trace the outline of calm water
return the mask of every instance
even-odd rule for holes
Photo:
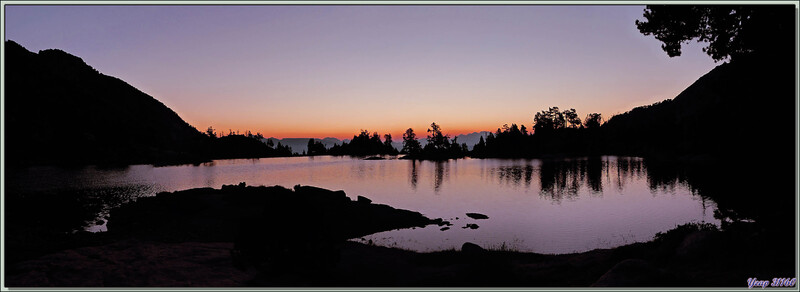
[[[449,230],[441,231],[439,226],[383,232],[363,238],[380,245],[425,251],[459,248],[466,241],[489,247],[544,253],[564,253],[611,247],[652,239],[655,234],[689,222],[708,222],[720,225],[714,217],[715,203],[695,195],[690,187],[676,178],[654,177],[640,158],[607,156],[599,158],[553,160],[523,159],[467,159],[442,162],[395,160],[363,160],[344,157],[323,157],[221,160],[195,166],[191,165],[163,167],[139,165],[118,169],[37,167],[12,174],[7,182],[10,187],[34,191],[61,189],[79,189],[92,196],[110,197],[108,201],[117,203],[141,196],[150,196],[162,191],[173,191],[199,187],[219,187],[224,184],[279,185],[290,187],[300,184],[345,191],[351,199],[361,194],[377,203],[420,212],[431,218],[442,218],[454,224]],[[466,217],[467,212],[486,214],[490,219],[477,220]],[[478,224],[478,229],[462,228],[468,224]],[[103,231],[102,224],[89,229]]]

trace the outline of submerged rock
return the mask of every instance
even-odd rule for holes
[[[465,229],[468,228],[472,229],[476,229],[480,227],[476,224],[468,224],[465,226],[461,228]]]

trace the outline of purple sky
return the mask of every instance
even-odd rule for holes
[[[14,40],[33,52],[54,47],[78,56],[103,74],[118,77],[166,104],[188,122],[202,131],[210,125],[218,129],[249,130],[277,137],[350,137],[361,129],[392,134],[397,140],[408,126],[422,136],[433,120],[451,134],[495,129],[508,122],[531,126],[533,114],[552,106],[576,109],[581,116],[598,111],[606,118],[638,106],[674,97],[717,64],[701,51],[702,43],[685,46],[681,57],[669,58],[652,36],[644,36],[635,29],[634,21],[642,18],[642,6],[58,6],[5,6],[5,40]]]

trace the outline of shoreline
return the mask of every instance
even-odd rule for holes
[[[713,246],[732,237],[721,231],[704,231],[700,230],[672,236],[663,242],[636,243],[610,249],[598,249],[582,253],[550,255],[484,249],[467,243],[459,250],[421,253],[348,241],[338,247],[339,259],[331,266],[316,266],[304,264],[242,266],[231,254],[236,244],[231,242],[169,242],[129,239],[102,245],[65,250],[19,263],[6,273],[8,287],[78,287],[82,286],[127,287],[433,287],[736,287],[745,287],[747,278],[792,277],[793,273],[780,273],[793,265],[791,257],[780,267],[765,270],[764,249],[759,256],[748,256],[740,251],[752,251],[753,244],[738,244],[734,247],[717,249]]]
[[[442,223],[441,219],[429,219],[416,212],[371,203],[367,198],[349,199],[344,192],[299,185],[292,190],[280,187],[252,187],[241,184],[179,191],[143,198],[114,209],[108,221],[109,231],[101,233],[81,233],[54,237],[38,234],[12,241],[7,254],[23,242],[41,250],[10,262],[6,258],[6,285],[10,287],[67,287],[90,286],[145,287],[276,287],[299,286],[330,287],[494,287],[637,286],[643,287],[708,286],[745,287],[747,278],[766,279],[795,276],[793,238],[755,223],[735,222],[723,230],[701,225],[683,225],[659,235],[651,241],[578,253],[551,255],[505,250],[488,250],[468,242],[462,243],[460,250],[418,252],[361,243],[349,240],[380,231]],[[51,241],[39,246],[27,240]]]

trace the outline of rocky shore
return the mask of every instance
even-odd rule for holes
[[[93,234],[79,233],[67,237],[72,243],[57,250],[7,263],[6,287],[277,287],[319,286],[324,287],[555,287],[628,286],[648,287],[697,286],[746,287],[748,277],[770,280],[775,277],[796,277],[793,234],[784,235],[754,223],[735,223],[721,231],[710,225],[685,225],[658,235],[653,241],[573,254],[549,255],[503,250],[488,250],[471,243],[463,243],[461,250],[421,253],[366,244],[348,240],[381,231],[442,223],[441,219],[430,219],[419,213],[377,204],[362,196],[352,201],[343,191],[332,191],[309,186],[281,187],[252,187],[240,185],[186,190],[138,199],[113,210],[108,221],[108,232]]]

